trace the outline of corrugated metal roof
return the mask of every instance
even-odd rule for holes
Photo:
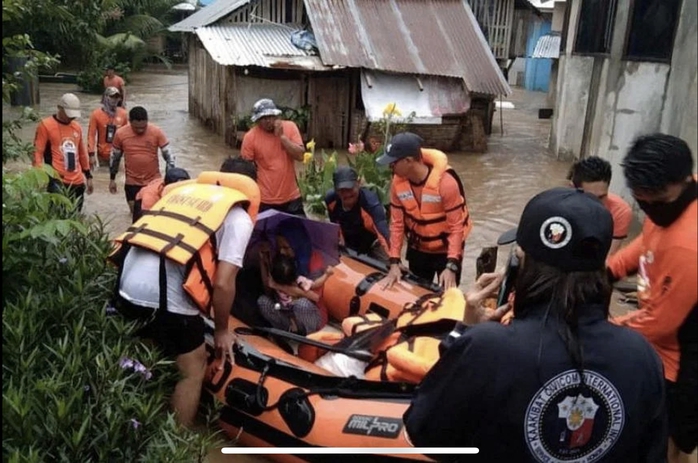
[[[217,0],[181,21],[169,27],[168,30],[175,32],[192,32],[197,28],[210,25],[228,14],[250,2],[250,0]]]
[[[247,25],[235,25],[231,24],[207,26],[197,28],[195,32],[208,52],[215,61],[222,65],[248,66],[252,65],[268,67],[325,70],[330,68],[323,65],[319,57],[298,48],[291,43],[291,34],[295,29],[286,25],[252,23]]]
[[[328,65],[333,65],[408,73],[462,77],[470,91],[493,95],[510,94],[511,90],[494,58],[473,14],[465,0],[304,0],[323,62]]]
[[[538,40],[531,58],[559,58],[561,41],[561,36],[557,33],[542,35]]]

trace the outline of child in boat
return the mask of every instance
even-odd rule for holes
[[[314,290],[319,289],[333,272],[333,267],[328,267],[323,274],[313,281],[299,274],[295,258],[279,252],[270,263],[268,249],[262,249],[261,267],[263,282],[269,293],[258,297],[258,306],[262,315],[273,327],[303,335],[317,331],[323,327],[323,318],[318,306],[319,296]]]

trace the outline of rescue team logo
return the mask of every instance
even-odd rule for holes
[[[346,434],[353,434],[394,439],[397,438],[404,424],[401,419],[386,417],[362,415],[351,415],[342,432]]]
[[[553,249],[558,249],[567,245],[570,241],[572,237],[572,228],[569,222],[565,219],[561,217],[551,217],[544,221],[540,229],[540,238],[544,245]]]
[[[525,436],[528,447],[537,460],[541,462],[556,461],[583,463],[591,463],[597,461],[613,447],[623,429],[625,418],[624,406],[619,393],[610,381],[601,375],[591,371],[584,371],[585,388],[581,388],[580,374],[575,370],[568,370],[551,379],[535,394],[528,406],[525,417]]]

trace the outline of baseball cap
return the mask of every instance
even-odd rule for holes
[[[613,236],[613,220],[610,213],[598,198],[579,189],[560,187],[544,191],[531,199],[524,208],[518,227],[502,234],[496,244],[506,244],[516,241],[526,254],[538,261],[566,271],[590,271],[603,269]]]
[[[252,110],[251,121],[255,122],[261,118],[267,116],[277,116],[281,114],[281,110],[278,109],[275,104],[271,99],[259,99],[254,105]]]
[[[403,132],[394,135],[386,147],[384,154],[377,159],[376,162],[381,165],[388,165],[401,159],[407,157],[419,155],[422,145],[423,139],[416,134],[409,132]]]
[[[167,185],[180,181],[185,180],[189,180],[190,176],[186,170],[182,168],[175,167],[167,169],[164,182],[166,186]]]
[[[111,86],[106,88],[105,93],[106,96],[110,96],[119,95],[120,97],[120,91],[115,87]]]
[[[358,179],[358,175],[356,171],[349,166],[339,166],[335,171],[333,175],[333,180],[335,189],[345,189],[354,188]]]
[[[72,118],[76,118],[80,117],[81,113],[80,108],[80,100],[75,94],[71,93],[65,93],[61,98],[57,106],[63,109],[67,117]]]

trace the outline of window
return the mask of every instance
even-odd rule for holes
[[[607,54],[610,52],[616,9],[617,0],[582,0],[581,4],[574,51],[578,53],[603,54]]]
[[[681,5],[681,0],[635,0],[633,5],[625,54],[628,58],[669,61],[672,54],[675,30],[678,22]]]

